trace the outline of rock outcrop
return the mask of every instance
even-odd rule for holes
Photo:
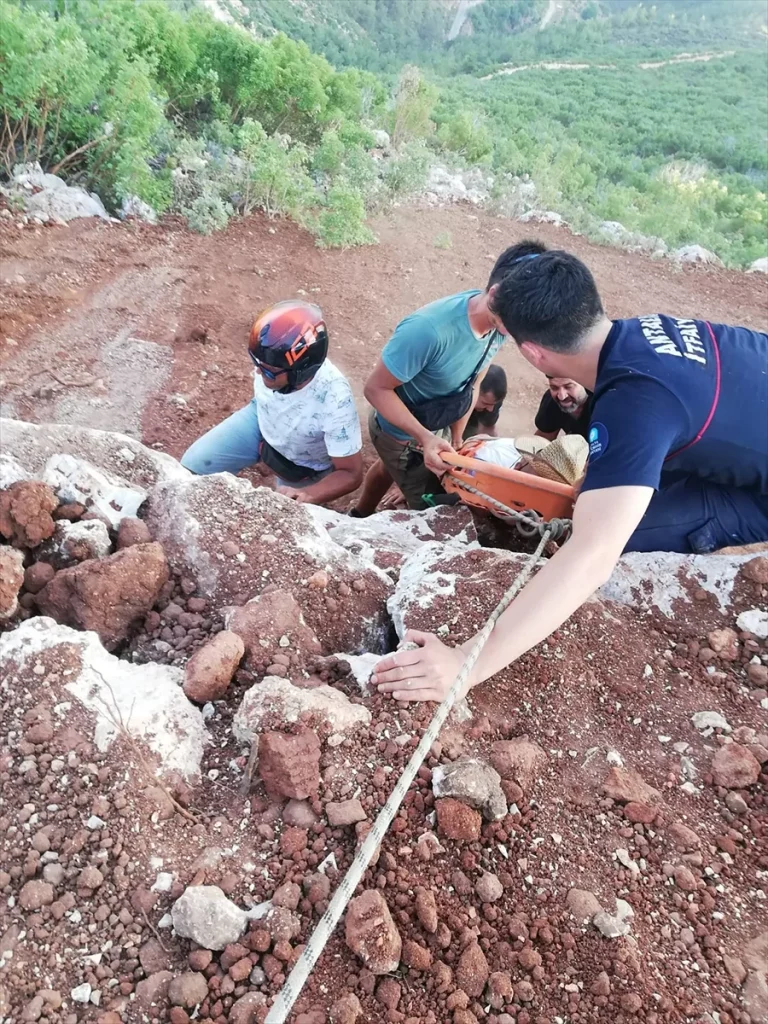
[[[107,647],[113,646],[127,637],[132,627],[150,611],[168,579],[168,567],[163,548],[156,543],[130,547],[105,558],[85,562],[60,572],[39,592],[36,599],[41,612],[62,624],[96,632]]]

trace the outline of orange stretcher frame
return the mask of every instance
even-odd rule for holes
[[[458,494],[463,502],[486,510],[498,515],[497,511],[480,497],[464,490],[459,484],[462,480],[507,506],[521,512],[532,510],[548,521],[554,518],[570,518],[576,497],[573,487],[465,456],[442,452],[441,457],[452,469],[441,481],[446,491]]]

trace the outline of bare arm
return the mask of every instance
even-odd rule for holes
[[[622,486],[587,492],[579,497],[574,512],[573,536],[538,572],[499,619],[474,668],[469,686],[474,686],[498,672],[547,637],[572,615],[609,577],[624,547],[643,516],[653,493],[652,487]],[[406,637],[420,644],[419,650],[398,653],[381,662],[373,679],[382,692],[389,692],[397,699],[443,700],[474,638],[455,650],[446,647],[431,634],[409,633]]]
[[[350,493],[358,488],[362,482],[363,476],[362,453],[358,452],[353,456],[331,459],[335,470],[317,482],[302,488],[286,487],[278,487],[279,492],[300,502],[322,505]]]
[[[379,360],[367,381],[364,390],[365,398],[385,419],[413,438],[420,444],[433,436],[416,418],[407,408],[394,390],[404,383],[391,374],[386,368],[382,360]]]
[[[572,537],[535,575],[498,621],[474,669],[472,685],[487,679],[546,638],[573,614],[610,576],[626,544],[648,507],[653,491],[650,487],[623,486],[587,492],[578,499],[574,512]],[[465,651],[472,645],[471,640],[461,646]]]
[[[487,373],[488,366],[486,366],[478,375],[474,383],[473,390],[472,401],[467,412],[461,419],[451,426],[452,443],[455,448],[459,448],[463,442],[463,436],[468,422],[477,403],[482,383]]]
[[[535,436],[541,437],[547,440],[551,441],[556,439],[558,435],[558,431],[548,432],[537,429],[535,432]]]
[[[403,383],[389,372],[380,359],[367,381],[364,390],[365,398],[386,420],[416,440],[423,450],[426,465],[434,472],[443,473],[447,466],[439,459],[439,450],[454,451],[449,443],[437,437],[423,426],[407,408],[394,390]]]

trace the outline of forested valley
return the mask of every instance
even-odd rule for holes
[[[560,213],[575,229],[594,235],[607,220],[672,247],[695,242],[715,252],[727,265],[744,266],[766,254],[766,183],[768,176],[768,34],[765,5],[757,0],[660,0],[654,5],[625,0],[487,0],[464,9],[458,30],[457,3],[440,0],[205,0],[0,0],[0,175],[9,178],[16,164],[30,161],[99,193],[114,210],[130,195],[186,218],[192,228],[205,232],[224,227],[231,216],[258,208],[273,217],[290,216],[312,232],[321,246],[371,243],[370,214],[423,190],[430,166],[438,162],[452,170],[477,167],[489,184],[490,200],[504,210],[523,182],[535,185],[535,207]]]

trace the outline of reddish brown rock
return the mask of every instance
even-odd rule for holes
[[[623,1011],[632,1014],[636,1014],[642,1009],[643,1003],[642,998],[636,993],[626,993],[621,997],[620,1004]]]
[[[513,997],[513,988],[510,974],[507,972],[497,971],[490,974],[486,992],[486,996],[492,1008],[499,1010],[507,1003],[511,1002]]]
[[[152,937],[143,944],[139,950],[139,961],[146,975],[168,969],[171,965],[171,960],[170,956],[157,939]]]
[[[531,946],[527,946],[522,949],[518,955],[518,961],[521,967],[527,971],[532,971],[536,968],[542,966],[542,956]]]
[[[37,603],[42,614],[50,616],[64,625],[97,632],[105,646],[112,647],[128,636],[130,631],[151,609],[168,579],[168,566],[161,544],[153,543],[131,547],[102,559],[89,561],[58,573],[37,595]]]
[[[438,915],[436,902],[434,894],[431,890],[424,889],[420,889],[416,891],[415,908],[418,920],[424,930],[433,935],[437,931],[438,923]]]
[[[234,611],[227,623],[228,629],[242,637],[249,661],[262,663],[266,649],[278,648],[283,637],[287,638],[288,646],[306,655],[321,653],[321,647],[317,638],[305,622],[299,605],[291,593],[280,590],[275,590],[252,600]]]
[[[325,811],[329,824],[333,827],[340,827],[352,825],[365,820],[367,816],[359,799],[355,798],[338,802],[328,802],[325,806]]]
[[[324,570],[318,570],[309,577],[307,581],[307,586],[313,589],[323,590],[327,588],[330,581],[329,574]]]
[[[435,802],[439,834],[446,838],[455,840],[476,841],[480,838],[482,819],[478,812],[459,801],[452,798],[444,798]]]
[[[456,969],[456,980],[459,988],[472,998],[479,998],[482,994],[489,977],[490,969],[485,955],[477,942],[472,942],[463,950]]]
[[[22,552],[6,546],[0,546],[0,620],[9,618],[14,615],[18,607],[18,594],[24,581],[23,556]]]
[[[402,960],[404,964],[414,970],[422,972],[427,970],[431,967],[433,958],[430,950],[411,939],[404,941],[402,952]]]
[[[611,991],[611,984],[610,977],[605,971],[601,971],[597,976],[595,980],[590,987],[590,990],[593,995],[609,997]]]
[[[224,629],[194,653],[186,665],[183,688],[186,695],[192,700],[199,703],[220,699],[226,692],[244,654],[245,648],[241,637],[230,631]]]
[[[652,806],[657,804],[662,800],[660,792],[648,785],[637,772],[617,767],[612,767],[604,780],[601,788],[605,795],[619,802],[626,803],[640,803]]]
[[[194,971],[204,971],[212,961],[212,951],[200,948],[191,951],[188,956],[188,961],[190,968]]]
[[[39,561],[34,563],[25,570],[24,577],[24,586],[27,591],[31,593],[36,594],[52,580],[55,574],[53,566],[46,562]]]
[[[603,909],[595,894],[588,890],[584,890],[576,888],[572,888],[567,892],[566,901],[569,910],[576,920],[582,923],[587,920],[590,920]]]
[[[511,780],[520,785],[525,792],[529,793],[536,780],[542,773],[547,763],[547,755],[541,747],[526,736],[522,736],[509,740],[496,741],[491,748],[490,760],[493,767],[503,779]]]
[[[283,798],[301,800],[317,796],[320,782],[320,741],[314,733],[306,732],[295,736],[277,732],[265,732],[259,738],[259,774],[271,799]]]
[[[53,491],[48,485],[38,481],[17,481],[4,490],[0,492],[0,534],[17,547],[34,548],[53,535],[55,527],[52,512],[58,507],[58,500]]]
[[[731,789],[740,789],[745,788],[757,782],[760,772],[760,763],[746,746],[736,743],[729,743],[720,748],[713,757],[711,768],[713,779],[716,785]]]
[[[117,544],[118,551],[119,550],[139,544],[151,543],[152,539],[150,531],[147,525],[144,521],[137,518],[129,517],[124,517],[120,522],[118,529]]]
[[[396,970],[400,960],[402,948],[401,938],[382,894],[376,890],[368,890],[350,901],[345,920],[345,937],[347,946],[358,956],[373,974],[386,974]]]
[[[330,1019],[333,1024],[357,1024],[358,1019],[363,1013],[363,1008],[358,997],[353,993],[346,993],[332,1005],[330,1012]]]
[[[86,511],[86,507],[80,503],[74,502],[61,505],[54,511],[53,516],[54,520],[62,520],[75,521],[81,517]]]
[[[734,661],[738,659],[739,655],[739,642],[738,635],[735,630],[728,628],[722,628],[710,632],[707,638],[709,646],[723,661]]]
[[[743,572],[746,577],[752,581],[762,585],[768,585],[768,557],[762,555],[752,559],[743,566]]]
[[[649,824],[653,823],[658,813],[658,809],[650,806],[644,803],[630,802],[624,806],[624,813],[628,820],[634,823]]]
[[[671,824],[669,828],[669,837],[673,844],[679,849],[684,851],[695,850],[701,846],[701,841],[699,836],[690,828],[681,822],[677,821]]]
[[[690,869],[684,865],[678,865],[674,870],[674,879],[677,886],[685,892],[693,892],[697,890],[698,884],[696,877]]]
[[[724,954],[723,957],[723,964],[732,982],[738,986],[742,985],[747,976],[747,970],[740,958]]]
[[[499,879],[495,874],[488,872],[484,872],[475,884],[475,892],[479,899],[484,903],[491,903],[495,902],[501,898],[503,894],[503,886]]]
[[[54,890],[52,885],[47,882],[39,880],[30,880],[24,884],[19,894],[19,904],[22,909],[32,911],[37,910],[52,903],[54,898]]]
[[[204,1001],[208,994],[208,984],[204,974],[193,972],[185,972],[171,981],[168,990],[168,997],[172,1005],[192,1009]]]
[[[402,997],[402,989],[399,983],[393,978],[384,978],[377,987],[376,992],[376,999],[392,1013],[396,1011]]]
[[[136,987],[136,1002],[142,1009],[146,1010],[166,1003],[168,999],[168,990],[173,977],[170,971],[160,971],[139,982]]]
[[[234,1002],[229,1012],[228,1024],[259,1024],[264,1019],[262,1015],[267,1000],[265,995],[260,992],[249,992]]]

